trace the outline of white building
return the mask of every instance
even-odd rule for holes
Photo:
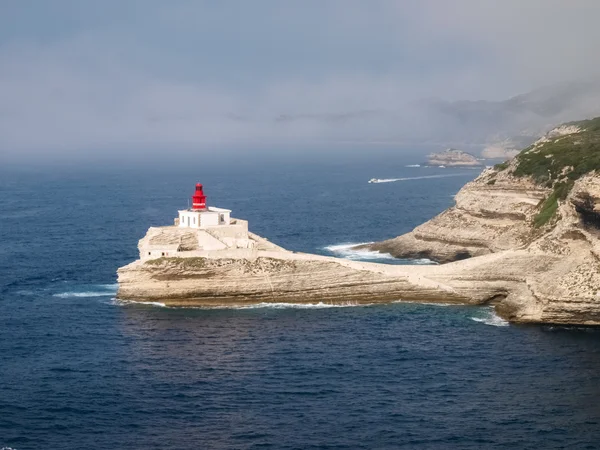
[[[206,206],[206,197],[204,193],[202,184],[198,183],[194,194],[192,197],[192,208],[178,211],[179,215],[174,224],[183,228],[207,229],[205,228],[227,225],[231,225],[231,211],[226,209]]]
[[[178,211],[179,215],[178,219],[176,219],[176,225],[183,227],[202,229],[224,225],[231,225],[231,210],[213,207],[209,207],[203,210],[187,209]]]

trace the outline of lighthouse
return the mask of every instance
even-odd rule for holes
[[[214,207],[207,207],[206,198],[202,184],[197,183],[192,198],[192,207],[188,209],[178,211],[179,214],[177,219],[175,219],[175,225],[184,228],[206,229],[206,228],[227,226],[231,224],[231,210]]]
[[[167,226],[151,227],[144,239],[139,241],[140,259],[149,259],[179,257],[204,257],[208,255],[231,252],[254,252],[256,241],[248,232],[248,221],[231,217],[231,210],[208,206],[203,184],[197,183],[192,195],[191,207],[178,211],[178,216],[174,218],[174,224]]]
[[[197,182],[195,192],[192,198],[192,210],[206,210],[206,197],[203,191],[203,185]]]

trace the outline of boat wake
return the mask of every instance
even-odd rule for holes
[[[405,181],[424,179],[431,179],[452,177],[463,176],[471,176],[471,174],[465,173],[455,173],[453,174],[427,175],[423,176],[413,177],[393,178],[383,179],[373,178],[367,182],[370,183],[387,183]]]

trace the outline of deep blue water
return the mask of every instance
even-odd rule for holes
[[[146,305],[117,305],[113,300],[116,268],[137,258],[136,243],[150,225],[170,224],[178,208],[185,207],[196,181],[204,182],[210,203],[233,209],[234,216],[248,219],[252,230],[292,250],[330,254],[326,247],[382,239],[404,233],[452,204],[452,195],[477,172],[403,167],[408,161],[364,159],[333,163],[281,162],[265,166],[255,162],[168,165],[163,167],[119,167],[31,169],[5,168],[0,171],[0,447],[19,449],[272,449],[437,448],[600,448],[600,334],[593,329],[526,326],[507,326],[487,308],[408,304],[331,308],[170,309]],[[453,175],[380,184],[367,184],[368,179],[430,176]]]

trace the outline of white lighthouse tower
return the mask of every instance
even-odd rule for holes
[[[178,211],[179,215],[175,222],[175,224],[182,228],[206,229],[211,227],[226,226],[231,224],[231,210],[220,208],[206,206],[206,197],[203,191],[203,185],[198,183],[194,194],[192,197],[192,207],[188,209]]]

